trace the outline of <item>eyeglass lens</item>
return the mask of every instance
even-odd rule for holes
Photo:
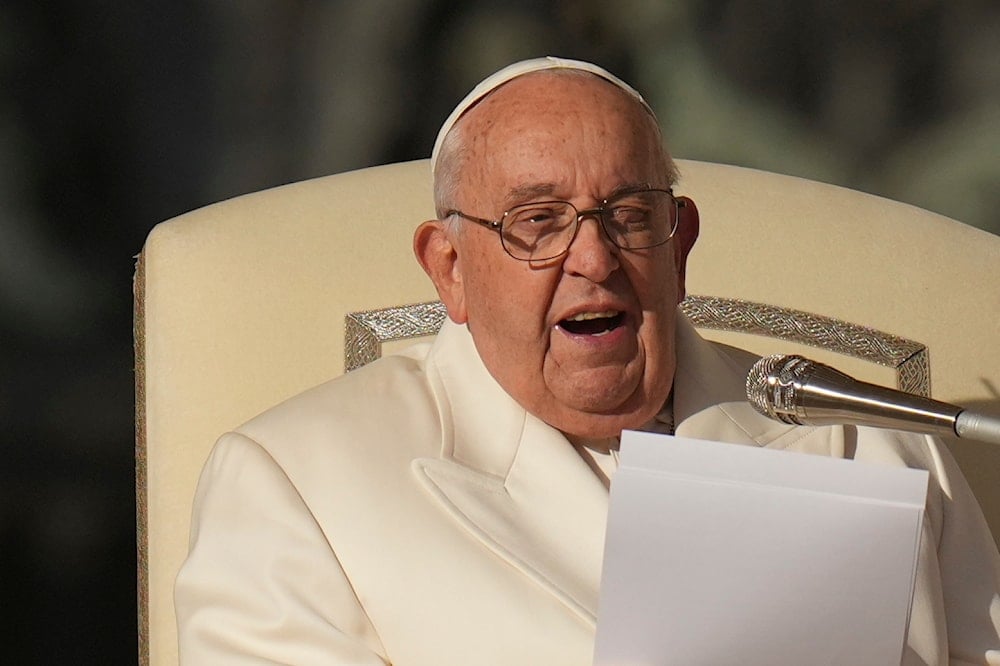
[[[644,249],[664,243],[670,238],[675,213],[673,196],[668,192],[659,190],[646,190],[638,192],[626,193],[609,200],[601,208],[580,211],[567,201],[548,201],[523,204],[510,209],[503,218],[501,236],[506,250],[513,257],[524,260],[542,260],[554,258],[567,251],[575,236],[579,218],[588,215],[597,215],[605,232],[615,245],[624,249]]]

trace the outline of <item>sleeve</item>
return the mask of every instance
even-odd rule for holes
[[[175,604],[178,622],[180,663],[187,665],[267,664],[326,665],[384,665],[389,663],[375,630],[360,603],[334,551],[308,507],[282,469],[260,445],[243,435],[230,433],[219,440],[204,469],[195,499],[190,551],[175,583]]]
[[[936,463],[942,498],[938,555],[947,628],[950,663],[956,666],[968,664],[984,664],[1000,666],[1000,556],[981,509],[956,462],[943,444],[938,441]]]

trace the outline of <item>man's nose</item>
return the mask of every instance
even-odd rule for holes
[[[580,216],[577,232],[567,252],[563,265],[563,270],[571,274],[580,275],[594,282],[603,282],[620,266],[618,249],[606,234],[598,216],[593,213],[585,212]]]

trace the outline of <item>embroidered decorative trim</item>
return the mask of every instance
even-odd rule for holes
[[[930,379],[928,350],[924,344],[876,330],[808,312],[736,299],[691,295],[680,304],[682,310],[697,327],[760,335],[813,346],[871,362],[895,369],[897,388],[919,395],[930,396]],[[436,334],[447,314],[441,302],[426,302],[417,304],[348,314],[345,319],[345,371],[356,369],[380,357],[383,342]]]
[[[405,306],[346,314],[345,321],[345,372],[353,370],[379,358],[382,351],[382,343],[436,334],[447,315],[445,307],[440,301],[434,301]]]
[[[681,309],[697,327],[761,335],[808,345],[872,362],[895,370],[898,389],[919,395],[930,397],[930,378],[928,350],[924,344],[873,329],[803,311],[736,299],[699,296],[689,296],[681,303]]]

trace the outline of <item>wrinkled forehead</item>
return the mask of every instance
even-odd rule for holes
[[[558,58],[550,56],[517,62],[502,69],[483,80],[460,102],[445,121],[438,133],[431,157],[432,174],[436,176],[439,157],[445,139],[458,121],[472,108],[491,93],[516,78],[535,72],[559,70],[585,72],[601,78],[621,89],[641,104],[648,113],[655,118],[652,110],[640,94],[628,84],[606,70],[592,63],[582,61]]]

